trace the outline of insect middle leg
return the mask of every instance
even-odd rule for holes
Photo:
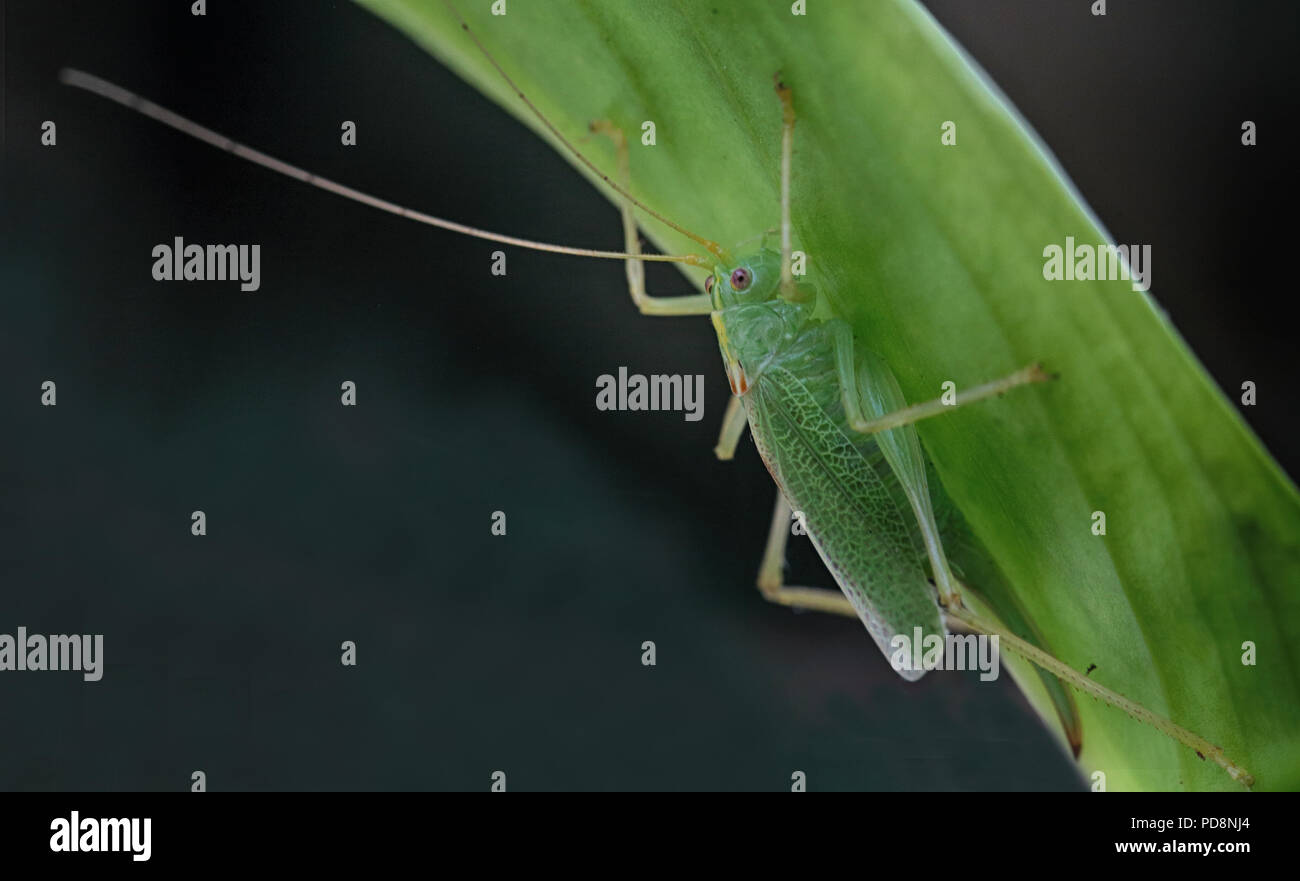
[[[841,591],[822,588],[792,587],[784,585],[784,557],[789,535],[792,512],[782,493],[778,490],[767,542],[757,580],[757,585],[763,597],[769,601],[790,607],[831,613],[857,618],[858,614]]]
[[[642,314],[662,316],[706,315],[713,311],[712,299],[705,294],[665,297],[652,297],[646,292],[645,283],[644,262],[638,259],[628,259],[625,264],[630,294],[634,303]],[[590,131],[608,136],[615,146],[618,160],[620,181],[624,189],[630,189],[630,163],[628,146],[626,137],[621,129],[608,120],[597,120],[590,124]],[[624,198],[620,206],[625,242],[625,251],[630,254],[641,255],[639,232],[631,204]]]
[[[747,416],[741,396],[733,395],[729,400],[720,431],[718,442],[714,449],[715,455],[719,460],[728,461],[734,457],[735,450],[747,424]]]
[[[778,489],[767,541],[757,580],[757,586],[765,599],[785,606],[857,617],[857,613],[841,591],[829,589],[801,587],[787,587],[784,583],[784,556],[789,536],[792,510]],[[729,402],[715,453],[720,460],[732,459],[737,444],[747,424],[746,413],[741,396],[733,396]]]

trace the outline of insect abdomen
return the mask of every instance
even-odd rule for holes
[[[759,451],[794,510],[803,512],[808,533],[829,570],[886,656],[892,656],[891,639],[900,633],[912,641],[917,626],[927,635],[945,633],[930,585],[917,558],[908,520],[873,465],[826,412],[826,408],[795,374],[780,365],[768,365],[746,399],[751,429]],[[908,679],[917,679],[924,673],[920,670],[899,670]]]

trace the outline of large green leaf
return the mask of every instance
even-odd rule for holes
[[[1062,379],[921,424],[921,436],[947,488],[1054,653],[1104,683],[1220,744],[1269,790],[1300,785],[1300,681],[1293,647],[1300,639],[1300,497],[1151,302],[1127,282],[1044,281],[1042,249],[1050,243],[1107,241],[1107,236],[1003,98],[919,6],[908,0],[810,4],[805,17],[780,0],[581,2],[509,0],[506,16],[492,16],[488,0],[460,0],[461,11],[501,64],[567,137],[581,138],[590,119],[608,117],[635,134],[648,119],[657,125],[657,145],[633,148],[634,192],[665,215],[725,245],[752,238],[778,220],[779,111],[771,80],[778,68],[794,90],[798,113],[793,191],[796,244],[809,254],[813,279],[865,342],[890,362],[910,400],[934,398],[946,379],[966,387],[1040,359]],[[1108,707],[1081,699],[1084,768],[1105,770],[1109,788],[1237,788],[1219,768]],[[542,129],[456,25],[441,0],[363,0],[539,133]],[[690,242],[650,221],[645,230],[661,248],[692,251]],[[597,163],[613,171],[609,147],[592,141],[587,148]],[[958,147],[941,146],[939,130],[947,119],[957,124]],[[1106,536],[1092,534],[1092,512],[1106,513]],[[1242,664],[1242,643],[1257,646],[1258,665]]]

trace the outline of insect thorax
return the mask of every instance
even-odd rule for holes
[[[725,366],[735,394],[746,395],[770,364],[793,357],[797,366],[812,366],[799,363],[813,356],[812,348],[821,348],[821,334],[815,332],[819,323],[811,319],[816,298],[808,297],[798,302],[787,301],[780,294],[780,253],[765,249],[730,266],[716,268],[707,286],[716,310],[713,317]],[[804,284],[801,292],[807,295],[810,288]]]

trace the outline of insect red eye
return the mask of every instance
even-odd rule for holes
[[[714,276],[708,276],[705,281],[704,288],[706,293],[711,293],[712,289],[714,285]]]
[[[749,270],[742,268],[738,268],[732,272],[730,279],[730,283],[733,289],[737,291],[743,291],[749,287],[752,281],[752,276]]]

